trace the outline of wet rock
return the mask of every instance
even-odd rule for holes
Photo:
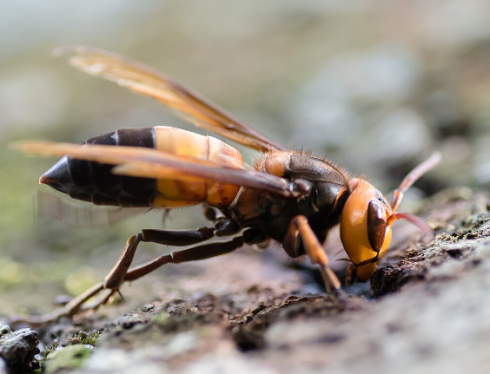
[[[3,325],[0,329],[0,362],[3,362],[6,373],[28,373],[37,367],[37,362],[34,358],[35,355],[39,353],[38,345],[39,343],[36,332],[28,328],[12,331],[8,325]],[[2,370],[0,364],[0,372]]]

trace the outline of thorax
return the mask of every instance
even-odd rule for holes
[[[281,242],[292,218],[298,215],[303,215],[307,217],[311,226],[320,240],[324,240],[329,229],[338,223],[341,210],[348,195],[348,177],[342,169],[329,161],[300,152],[272,152],[265,155],[255,162],[256,170],[279,176],[294,182],[301,179],[312,185],[311,194],[297,198],[287,198],[267,192],[242,188],[227,213],[243,227],[258,227],[269,237]]]

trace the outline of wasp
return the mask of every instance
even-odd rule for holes
[[[70,63],[84,72],[114,82],[134,92],[157,100],[171,108],[187,120],[220,136],[260,152],[252,168],[246,165],[237,149],[211,136],[205,136],[173,127],[127,128],[91,138],[81,145],[46,142],[26,142],[16,146],[26,153],[63,157],[40,178],[39,182],[77,199],[100,205],[173,209],[200,204],[205,205],[205,215],[213,224],[193,230],[166,230],[144,229],[129,238],[119,259],[105,278],[46,319],[52,319],[61,315],[71,316],[106,303],[119,289],[124,282],[131,282],[167,264],[201,260],[229,253],[245,245],[266,243],[271,239],[281,244],[286,253],[294,259],[305,255],[320,269],[328,294],[341,298],[341,283],[331,268],[323,244],[332,228],[339,225],[342,244],[351,262],[349,269],[350,278],[365,281],[372,275],[386,252],[391,240],[393,222],[405,218],[429,235],[432,231],[422,219],[408,213],[396,212],[404,193],[416,180],[439,162],[440,155],[435,153],[409,173],[395,192],[390,202],[363,177],[351,178],[345,170],[331,161],[303,152],[288,150],[235,118],[218,106],[173,80],[140,63],[118,55],[94,48],[77,46],[65,48],[59,52],[71,54]],[[141,265],[130,267],[140,241],[187,248],[161,256]],[[88,300],[106,289],[110,291],[99,303],[88,307]],[[209,241],[216,237],[228,238],[224,241]]]

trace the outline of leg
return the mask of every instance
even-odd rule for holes
[[[340,282],[335,274],[329,266],[329,261],[324,249],[313,231],[309,225],[306,217],[299,215],[292,219],[284,239],[284,243],[285,248],[288,253],[293,253],[299,244],[298,240],[298,236],[300,237],[307,254],[310,258],[311,262],[319,266],[326,288],[328,294],[335,296],[338,296],[342,291]]]
[[[113,272],[109,273],[104,282],[93,287],[75,299],[65,307],[67,315],[73,315],[79,312],[82,305],[89,299],[104,289],[110,289],[111,291],[103,300],[90,309],[95,309],[109,300],[112,295],[117,292],[123,282],[136,280],[164,265],[170,263],[179,264],[177,263],[202,260],[229,253],[241,247],[245,242],[244,238],[241,236],[234,238],[228,242],[214,243],[193,247],[179,251],[175,251],[168,255],[161,256],[156,259],[130,269],[125,272],[122,280],[109,286],[107,281]]]
[[[202,260],[229,253],[241,247],[244,243],[243,237],[237,237],[228,242],[213,243],[173,252],[168,255],[161,256],[153,260],[130,269],[126,274],[124,281],[134,281],[144,276],[162,266],[168,263],[172,263],[176,264],[186,262]]]
[[[141,241],[165,245],[180,246],[184,246],[196,244],[207,240],[215,236],[227,236],[232,235],[238,232],[240,228],[235,222],[228,219],[218,219],[213,227],[203,227],[196,230],[183,230],[179,231],[165,230],[146,229],[132,237],[127,241],[126,246],[118,260],[104,280],[104,288],[113,289],[117,288],[124,280],[124,278],[131,264],[138,246]]]
[[[121,255],[116,263],[104,280],[104,288],[113,289],[117,288],[124,280],[124,278],[131,264],[138,246],[141,241],[165,245],[184,246],[196,244],[204,241],[214,236],[216,229],[209,227],[203,227],[196,230],[185,230],[179,231],[146,229],[135,235],[128,240],[124,249]]]
[[[142,233],[136,235],[129,239],[123,253],[115,266],[107,276],[103,282],[98,283],[71,301],[62,308],[51,313],[40,317],[22,318],[14,318],[10,321],[14,324],[19,323],[27,323],[33,325],[38,325],[57,320],[63,316],[72,316],[82,311],[89,310],[94,310],[108,301],[118,290],[123,282],[128,281],[133,281],[168,263],[177,263],[200,260],[210,258],[231,252],[239,248],[245,243],[250,244],[254,244],[259,241],[264,240],[262,234],[255,230],[249,230],[245,231],[243,236],[235,237],[230,242],[214,243],[193,247],[180,251],[173,252],[168,255],[161,256],[154,260],[128,270],[130,264],[136,250],[138,243],[142,241],[143,233],[147,231],[154,231],[151,233],[154,243],[157,239],[161,239],[169,235],[174,236],[175,232],[171,234],[165,231],[151,230],[143,230]],[[111,290],[102,300],[91,306],[83,306],[87,301],[105,289]],[[179,242],[182,244],[186,240],[192,240],[188,238]],[[188,232],[195,232],[200,230],[188,230]],[[151,241],[145,236],[146,241]],[[159,237],[158,233],[163,233]]]
[[[196,261],[210,258],[229,253],[239,248],[245,244],[258,244],[268,239],[260,231],[253,229],[249,229],[243,233],[243,236],[236,237],[227,242],[213,243],[173,252],[168,255],[161,256],[153,260],[130,269],[127,272],[124,281],[133,281],[138,279],[164,265],[168,263],[172,263],[176,264],[185,262]]]
[[[356,267],[352,262],[347,269],[346,273],[345,282],[346,285],[351,285],[355,283],[357,278],[357,274]]]

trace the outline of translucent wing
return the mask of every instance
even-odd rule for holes
[[[94,227],[109,226],[130,217],[148,212],[150,208],[137,208],[133,207],[129,209],[96,206],[86,203],[76,202],[63,195],[50,192],[38,191],[34,198],[34,209],[37,213],[36,218],[41,222],[46,222],[54,220],[62,223],[67,226],[82,227]]]
[[[67,155],[74,158],[103,163],[117,165],[113,170],[114,173],[130,176],[161,179],[168,179],[190,181],[214,181],[272,192],[287,197],[298,196],[298,192],[294,191],[291,182],[286,179],[254,170],[247,170],[240,168],[225,167],[214,162],[188,157],[178,156],[148,148],[102,145],[80,145],[65,143],[41,142],[22,142],[14,144],[13,148],[29,153],[47,156],[62,156]]]
[[[72,65],[89,74],[107,79],[140,94],[151,97],[169,106],[187,120],[195,124],[236,142],[260,151],[284,150],[282,147],[253,129],[234,118],[223,109],[165,76],[140,63],[118,55],[95,48],[80,46],[75,46],[56,49],[55,54],[74,53],[70,60]]]

